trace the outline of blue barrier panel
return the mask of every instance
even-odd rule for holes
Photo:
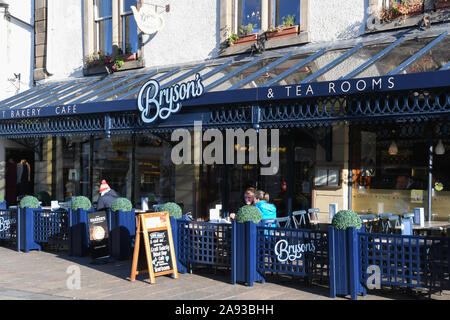
[[[54,211],[48,210],[33,210],[33,236],[34,242],[41,244],[52,244],[61,245],[65,244],[68,240],[68,212],[63,209],[59,209]]]
[[[92,208],[88,211],[82,210],[84,209],[73,210],[70,208],[68,209],[69,219],[69,255],[74,256],[85,256],[88,254],[89,240],[88,222],[87,215],[88,212],[94,212],[94,208]]]
[[[329,255],[328,232],[308,229],[274,228],[260,224],[256,227],[257,231],[257,270],[262,277],[268,272],[279,273],[320,279],[321,281],[329,279]]]
[[[115,212],[108,211],[108,218],[110,231],[111,247],[111,256],[119,260],[127,260],[131,256],[132,244],[132,240],[136,234],[136,224],[135,211],[133,208],[132,211],[128,212],[119,211]]]
[[[0,240],[10,245],[11,244],[15,243],[19,251],[20,242],[17,240],[20,238],[19,229],[18,227],[19,223],[17,209],[0,209]]]
[[[367,293],[359,281],[358,273],[359,267],[359,261],[357,231],[355,228],[349,228],[346,230],[337,230],[331,226],[329,228],[329,237],[330,271],[330,297],[336,297],[336,295],[350,295],[354,301],[360,293],[364,295]]]
[[[450,255],[449,250],[450,238],[446,237],[433,237],[387,234],[373,234],[358,232],[359,248],[359,266],[360,264],[359,276],[361,284],[371,288],[378,282],[380,287],[384,285],[421,288],[428,288],[430,292],[435,291],[449,290],[450,286],[449,273],[450,275]],[[368,272],[377,269],[379,273]]]
[[[216,267],[231,267],[232,256],[231,247],[232,224],[220,223],[212,223],[192,221],[186,221],[178,218],[177,222],[178,228],[177,232],[178,256],[178,261],[188,269],[191,273],[193,265],[208,265]]]
[[[20,239],[19,237],[20,244],[19,249],[28,252],[31,250],[41,250],[41,246],[34,241],[34,210],[36,209],[32,209],[25,207],[27,208],[18,208],[18,215],[20,222],[19,226],[20,232]]]
[[[7,205],[6,201],[2,201],[4,202],[0,202],[0,210],[6,210],[7,209]]]

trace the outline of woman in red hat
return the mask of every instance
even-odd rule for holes
[[[111,208],[112,203],[116,200],[119,196],[114,190],[110,188],[106,181],[107,180],[102,180],[101,185],[99,191],[101,195],[98,201],[97,210],[101,210],[109,208]]]

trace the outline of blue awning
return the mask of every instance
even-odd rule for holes
[[[180,82],[192,81],[197,73],[201,75],[207,95],[197,103],[196,115],[186,108],[181,118],[190,120],[201,117],[199,111],[214,112],[207,108],[207,102],[223,105],[222,112],[225,105],[233,103],[237,105],[255,100],[251,95],[256,95],[261,102],[262,88],[273,87],[275,92],[281,87],[315,84],[316,88],[328,84],[331,80],[337,84],[364,85],[358,79],[389,77],[406,76],[411,85],[402,89],[412,89],[420,83],[421,75],[433,80],[426,83],[439,87],[447,87],[443,98],[438,98],[437,107],[447,113],[450,51],[450,24],[436,25],[425,31],[414,29],[371,35],[353,39],[320,44],[316,43],[264,52],[257,55],[242,55],[205,61],[201,63],[167,68],[150,68],[119,72],[110,75],[72,79],[61,81],[49,81],[0,102],[0,136],[7,137],[19,134],[38,136],[72,132],[71,134],[88,134],[107,131],[120,121],[131,132],[142,125],[127,112],[137,111],[135,100],[142,85],[152,78],[158,80],[162,88],[168,87]],[[161,130],[177,123],[176,116],[172,121],[155,126],[153,130]],[[383,115],[381,106],[371,107],[375,113],[379,109],[378,115]],[[109,116],[118,111],[124,112],[123,116]],[[329,94],[328,99],[337,99],[338,94]],[[197,101],[189,101],[186,106],[195,106]],[[56,116],[56,120],[43,121],[42,119]],[[312,98],[304,95],[293,98],[300,99]],[[418,111],[417,107],[408,107],[411,112]],[[68,127],[66,119],[69,115],[72,121]],[[342,95],[352,93],[343,89]],[[290,97],[283,94],[283,101]],[[360,100],[358,108],[362,110]],[[266,107],[260,105],[260,111]],[[41,121],[32,121],[38,117]],[[65,130],[58,131],[59,126]]]

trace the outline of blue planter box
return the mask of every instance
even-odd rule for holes
[[[6,201],[2,201],[4,202],[0,202],[0,210],[6,210],[7,209],[7,205]]]
[[[95,210],[92,208],[88,211],[81,209],[75,210],[69,209],[69,255],[74,256],[79,256],[79,257],[88,255],[89,240],[88,221],[87,217],[87,213]]]
[[[132,253],[133,241],[136,234],[136,224],[135,211],[133,208],[132,211],[126,212],[121,211],[113,212],[109,211],[108,216],[110,223],[111,256],[119,260],[126,260],[130,258]]]
[[[20,233],[19,240],[19,249],[25,252],[29,252],[31,250],[41,250],[41,246],[34,241],[34,209],[25,207],[23,209],[19,207],[18,210],[18,216],[19,218],[18,227],[20,230],[19,235]],[[36,209],[41,209],[40,207]]]
[[[177,271],[181,273],[187,273],[187,267],[182,264],[181,263],[179,257],[178,235],[178,220],[171,216],[170,218],[170,222],[172,231],[173,242],[175,254],[177,262]],[[184,218],[180,218],[180,220],[182,219]]]
[[[257,240],[256,224],[252,222],[240,223],[233,222],[232,243],[232,284],[237,282],[246,284],[251,287],[255,281],[265,282],[264,277],[257,272],[256,264],[257,254],[256,250]]]
[[[354,228],[349,228],[346,230],[337,230],[330,226],[329,229],[329,243],[330,265],[330,297],[336,297],[336,295],[351,295],[352,299],[356,300],[358,294],[365,294],[365,290],[359,281],[359,260],[358,245],[357,230]]]

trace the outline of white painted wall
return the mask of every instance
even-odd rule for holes
[[[170,4],[170,13],[163,12],[162,15],[165,20],[165,25],[162,30],[151,36],[145,35],[142,41],[145,43],[144,52],[144,56],[147,66],[169,65],[203,60],[217,56],[217,49],[219,45],[219,29],[218,25],[220,18],[219,11],[219,0],[152,0],[151,3],[162,5]]]
[[[364,33],[365,29],[366,14],[365,14],[368,4],[368,0],[309,0],[309,29],[312,42],[330,41],[354,38]]]
[[[70,77],[81,77],[83,64],[83,33],[82,24],[83,20],[82,11],[82,1],[78,0],[48,0],[47,58],[47,70],[51,75],[52,80],[60,79]]]
[[[12,18],[10,22],[4,19],[4,9],[0,7],[0,59],[1,63],[0,70],[0,101],[32,87],[33,81],[34,47],[33,48],[34,36],[34,30],[28,26],[19,22]],[[34,24],[34,1],[28,0],[8,0],[9,6],[9,12],[14,16],[30,24]],[[20,74],[21,81],[15,80],[14,74]]]

